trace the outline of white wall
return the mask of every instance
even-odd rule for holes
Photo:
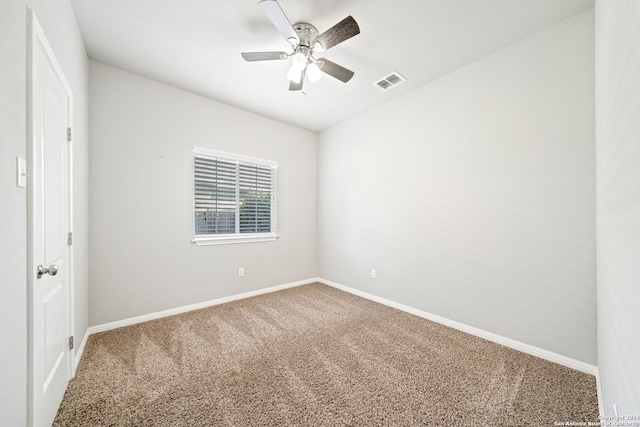
[[[319,144],[319,275],[326,279],[591,364],[596,364],[594,81],[594,50],[593,9],[322,133]],[[371,268],[377,269],[377,280],[369,277]]]
[[[91,160],[90,164],[91,214],[91,262],[90,325],[96,325],[254,290],[316,277],[316,153],[317,135],[309,132],[164,85],[97,62],[91,62]],[[198,247],[192,244],[193,186],[192,146],[197,146],[265,159],[279,162],[278,177],[278,241],[270,242]],[[239,266],[245,268],[245,276],[241,278],[237,275]]]
[[[88,261],[88,221],[87,174],[88,152],[87,136],[88,130],[88,61],[72,9],[68,0],[2,0],[0,4],[0,111],[0,268],[2,275],[0,285],[0,382],[0,426],[26,426],[27,408],[27,269],[36,267],[27,265],[26,190],[15,186],[15,156],[26,158],[26,120],[26,62],[27,6],[34,10],[62,67],[74,94],[74,136],[73,150],[74,162],[74,204],[73,208],[75,233],[75,331],[77,339],[81,339],[87,329]]]
[[[635,0],[604,1],[598,0],[595,7],[596,61],[596,129],[597,195],[596,216],[598,283],[598,360],[605,415],[614,415],[613,404],[617,404],[619,415],[640,415],[640,174],[640,3]]]
[[[15,156],[26,158],[26,141],[25,52],[26,34],[24,2],[20,0],[0,1],[0,98],[0,269],[2,273],[0,281],[0,364],[0,425],[26,425],[27,344],[26,243],[26,191],[15,185]]]

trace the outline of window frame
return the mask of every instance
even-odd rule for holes
[[[279,238],[277,231],[277,175],[278,163],[274,161],[262,159],[215,150],[194,146],[192,153],[192,195],[193,199],[192,208],[192,242],[199,246],[263,242],[274,241]],[[228,162],[235,163],[237,168],[240,164],[245,165],[267,167],[271,169],[271,204],[270,211],[271,231],[267,233],[240,233],[240,228],[236,227],[235,233],[231,234],[214,234],[196,235],[196,221],[195,217],[196,211],[196,188],[195,163],[197,157]],[[236,199],[236,223],[239,219],[240,211],[239,208],[239,200]],[[239,186],[238,176],[236,175],[236,190]],[[238,197],[238,192],[236,191],[236,198]]]

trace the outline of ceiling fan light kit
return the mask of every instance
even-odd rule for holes
[[[321,67],[322,63],[316,62],[312,62],[307,65],[307,75],[309,79],[311,82],[315,82],[319,80],[322,76],[322,71],[320,67]]]
[[[309,81],[314,82],[320,79],[323,73],[331,76],[345,83],[353,77],[354,72],[323,58],[316,59],[313,55],[317,52],[323,52],[340,43],[360,33],[359,27],[355,20],[350,15],[320,35],[316,28],[308,23],[297,23],[292,26],[276,0],[262,0],[258,3],[277,29],[292,46],[293,52],[289,53],[276,51],[272,52],[241,52],[242,57],[249,62],[269,60],[285,60],[291,58],[291,66],[287,74],[290,83],[289,90],[294,91],[301,90],[306,77]]]

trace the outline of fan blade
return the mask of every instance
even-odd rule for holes
[[[285,37],[285,39],[295,46],[299,43],[299,38],[285,14],[276,0],[261,0],[258,4],[281,34]]]
[[[299,83],[297,83],[293,81],[290,82],[289,90],[292,91],[298,91],[302,90],[303,84],[305,80],[306,74],[306,69],[307,68],[303,69],[301,73],[301,77]]]
[[[273,51],[271,52],[242,52],[241,54],[244,59],[249,62],[257,61],[272,60],[283,60],[288,58],[287,52],[277,51]]]
[[[354,72],[335,63],[324,58],[320,58],[316,61],[323,64],[320,66],[320,70],[325,73],[345,83],[349,81],[353,76]]]
[[[338,44],[360,33],[360,30],[358,24],[352,16],[347,17],[323,33],[316,37],[315,42],[319,42],[324,50],[325,51]]]

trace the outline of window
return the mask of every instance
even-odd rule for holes
[[[276,176],[277,162],[258,159],[194,147],[194,242],[199,245],[268,241],[276,239]]]

